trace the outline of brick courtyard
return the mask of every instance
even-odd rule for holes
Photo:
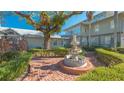
[[[23,81],[73,81],[78,77],[80,76],[78,75],[73,75],[64,73],[60,68],[58,64],[58,62],[62,61],[64,59],[62,58],[33,58],[30,63],[30,73],[27,74],[23,79]],[[104,64],[101,64],[95,60],[95,58],[92,54],[88,54],[86,58],[88,60],[91,62],[94,68],[97,66],[100,66]]]

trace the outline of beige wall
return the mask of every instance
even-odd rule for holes
[[[44,46],[44,39],[40,37],[26,37],[28,43],[28,47],[29,49],[34,48],[38,48],[39,47],[43,48]],[[53,38],[51,40],[51,46],[52,48],[57,47],[64,46],[64,42],[63,44],[61,43],[65,41],[63,40],[65,39],[61,39]],[[65,43],[66,45],[66,42]]]
[[[105,19],[97,22],[93,24],[92,24],[90,33],[92,34],[90,35],[98,35],[112,33],[114,32],[114,28],[111,28],[111,22],[113,19],[113,17],[112,17]],[[119,18],[119,23],[118,32],[122,31],[121,32],[123,31],[124,33],[124,20],[123,16],[120,15]],[[82,26],[81,33],[82,36],[88,36],[88,30],[89,32],[88,28],[88,24],[87,26]],[[99,31],[96,31],[95,28],[97,24],[99,27]],[[84,29],[87,29],[87,31],[86,33]]]
[[[91,29],[90,33],[91,37],[91,43],[95,45],[95,44],[99,44],[107,46],[112,46],[113,44],[113,37],[114,39],[113,35],[115,30],[113,29],[116,27],[112,28],[112,20],[113,22],[113,26],[114,24],[114,17],[108,17],[103,19],[102,19],[91,24]],[[87,22],[83,22],[79,24],[78,25],[79,27],[80,25],[80,38],[81,36],[80,40],[82,46],[83,45],[87,44],[87,39],[89,32],[89,26]],[[117,42],[121,42],[120,39],[121,41],[120,36],[121,38],[120,33],[124,32],[124,13],[120,13],[119,15],[118,13],[118,31],[117,31],[118,33],[117,38]],[[108,14],[106,15],[111,15],[112,12],[107,12]],[[75,27],[76,26],[73,26],[69,28],[71,32],[71,29]],[[98,24],[98,31],[96,31],[96,27]],[[77,26],[77,24],[75,25]]]
[[[26,38],[28,43],[28,47],[30,50],[30,48],[43,47],[43,41],[41,37],[28,37]]]
[[[114,23],[114,18],[112,17],[108,17],[110,18],[107,18],[103,20],[96,22],[91,25],[91,29],[90,33],[91,37],[91,41],[92,45],[96,43],[97,45],[99,41],[100,41],[99,45],[100,44],[104,46],[112,46],[113,44],[113,38],[114,38],[113,36],[114,32],[114,28],[111,27],[111,22],[113,21]],[[119,26],[118,29],[117,33],[118,31],[117,39],[118,39],[117,41],[122,43],[120,40],[120,33],[124,32],[124,17],[123,17],[124,15],[122,14],[120,14],[118,18],[119,19],[118,22],[119,24],[117,25]],[[82,38],[83,40],[81,41],[85,41],[84,40],[86,41],[86,36],[88,36],[89,31],[88,29],[88,25],[86,26],[87,25],[82,25],[81,28],[82,28],[81,31]],[[99,28],[98,29],[100,30],[96,31],[96,26],[97,24]],[[97,40],[98,35],[100,38],[100,40]],[[88,30],[86,31],[86,33],[84,29]],[[85,39],[83,38],[84,37],[85,37]]]

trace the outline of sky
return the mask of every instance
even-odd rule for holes
[[[9,27],[16,28],[29,29],[34,29],[32,26],[27,24],[25,20],[26,19],[21,18],[20,20],[20,17],[16,15],[11,15],[13,16],[9,15],[11,16],[7,16],[4,21],[4,24],[1,25],[4,27]],[[71,27],[70,26],[78,23],[86,19],[86,17],[85,13],[82,14],[73,16],[66,21],[62,28],[62,32],[59,34],[64,34],[64,32],[63,32],[65,28]]]

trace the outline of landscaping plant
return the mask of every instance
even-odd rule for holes
[[[85,74],[80,75],[79,79],[78,77],[77,80],[82,81],[117,81],[124,80],[124,63],[119,63],[121,64],[118,64],[112,67],[99,67],[94,70],[90,72],[88,72]]]
[[[114,52],[110,50],[111,51],[100,48],[97,48],[99,49],[96,49],[97,56],[97,60],[99,60],[99,62],[103,62],[108,66],[104,67],[98,67],[94,70],[81,75],[80,76],[80,77],[76,79],[78,80],[83,81],[87,80],[86,81],[92,80],[90,81],[114,81],[112,80],[116,81],[120,80],[124,80],[124,55],[117,52]]]
[[[57,47],[50,50],[42,49],[32,49],[28,51],[32,53],[34,57],[64,57],[68,52],[69,51],[68,48],[61,47]]]
[[[123,63],[124,61],[124,55],[117,52],[115,52],[109,51],[101,48],[97,48],[99,49],[96,49],[97,59],[101,62],[105,63],[107,66],[111,66],[119,63]]]
[[[18,56],[17,54],[15,58],[15,55],[11,55],[10,56],[11,52],[7,52],[9,53],[2,54],[6,56],[5,59],[2,60],[6,62],[0,64],[0,80],[3,80],[1,81],[6,80],[14,80],[24,73],[26,70],[28,66],[28,63],[31,57],[31,53],[24,52],[18,53],[17,52]]]

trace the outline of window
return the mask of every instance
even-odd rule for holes
[[[64,44],[62,40],[61,42],[61,46],[65,45]]]
[[[99,27],[98,23],[95,27],[95,32],[98,32],[99,31]]]
[[[111,45],[111,36],[105,36],[105,44],[109,45],[110,43]]]
[[[111,29],[114,29],[114,21],[113,19],[110,23]]]
[[[56,46],[57,45],[57,41],[54,41],[53,45]]]

